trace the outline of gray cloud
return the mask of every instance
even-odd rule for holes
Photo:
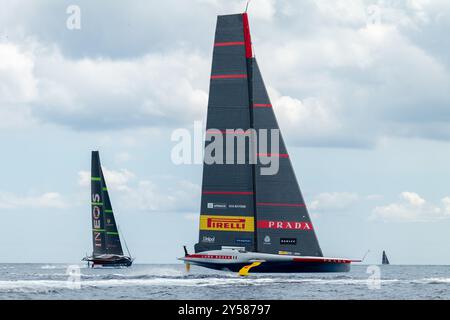
[[[371,148],[384,136],[419,137],[440,140],[450,140],[450,132],[447,123],[450,118],[450,80],[448,58],[448,42],[444,27],[450,23],[450,7],[445,1],[376,2],[372,1],[304,1],[300,3],[267,0],[251,3],[250,16],[254,47],[283,130],[288,141],[296,145],[362,148]],[[71,1],[22,3],[9,1],[6,6],[10,14],[0,14],[6,38],[1,41],[13,47],[18,58],[31,63],[29,68],[16,68],[11,72],[18,77],[6,80],[0,76],[0,89],[7,90],[12,82],[19,91],[16,101],[10,99],[1,112],[17,122],[31,120],[54,123],[78,130],[102,130],[141,127],[184,125],[205,116],[215,15],[241,11],[242,1],[197,0],[190,2],[171,1],[136,1],[126,5],[114,0],[107,4],[79,1],[82,12],[82,30],[73,32],[65,28],[65,10]],[[12,114],[16,105],[20,105],[21,114]]]
[[[379,220],[387,222],[420,222],[437,221],[450,218],[450,197],[445,197],[441,199],[441,204],[439,205],[430,204],[418,194],[413,192],[402,192],[400,195],[400,201],[383,206],[378,206],[373,209],[373,213],[370,219],[373,220]]]
[[[0,83],[0,91],[14,92],[14,98],[8,99],[10,105],[25,105],[27,110],[38,120],[62,125],[79,130],[106,130],[136,127],[171,126],[185,124],[202,117],[202,111],[207,102],[207,94],[204,88],[208,78],[204,60],[197,54],[180,51],[164,55],[159,54],[147,55],[140,58],[127,60],[95,59],[72,60],[65,57],[56,49],[46,48],[34,43],[22,48],[12,44],[0,45],[0,54],[11,60],[20,62],[9,67],[8,80]]]

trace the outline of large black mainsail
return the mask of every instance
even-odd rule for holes
[[[243,247],[248,251],[267,253],[322,257],[322,252],[315,233],[283,140],[280,134],[278,153],[272,153],[270,141],[266,148],[256,147],[251,141],[251,133],[247,129],[253,129],[258,133],[260,129],[270,130],[279,128],[256,60],[253,56],[247,14],[218,16],[213,55],[206,130],[205,159],[203,175],[199,241],[194,248],[196,252],[218,249],[229,246]],[[254,153],[246,152],[245,163],[237,163],[236,155],[238,143],[231,150],[221,145],[224,155],[223,159],[234,159],[233,163],[207,163],[206,158],[211,150],[210,146],[218,139],[220,135],[224,135],[228,143],[230,135],[236,141],[245,141],[246,150],[253,149]],[[276,158],[279,163],[279,169],[276,174],[264,175],[261,170],[267,166],[262,158]],[[251,163],[252,154],[261,161]],[[242,129],[237,134],[235,129]],[[230,151],[235,152],[230,157]]]
[[[225,164],[219,163],[205,164],[203,168],[203,175],[199,242],[195,247],[196,252],[215,249],[219,249],[223,246],[241,246],[250,251],[254,251],[255,229],[253,168],[247,161],[243,164]],[[222,135],[233,135],[233,139],[244,139],[248,147],[249,139],[245,133],[233,134],[232,129],[237,128],[247,131],[251,126],[249,109],[250,105],[248,71],[246,52],[243,15],[218,16],[216,31],[211,75],[206,132],[205,153],[208,154],[209,146],[220,139]],[[223,145],[223,159],[229,157],[225,145]],[[233,152],[237,151],[237,142]]]
[[[106,253],[109,254],[123,255],[123,252],[121,244],[118,230],[114,216],[112,207],[105,179],[103,174],[103,170],[100,168],[102,183],[103,206],[104,210],[104,220],[106,249]]]
[[[93,246],[93,256],[97,256],[99,255],[106,254],[106,242],[105,221],[104,202],[104,198],[101,167],[99,155],[98,151],[93,151],[91,161],[91,200],[92,224]]]
[[[93,252],[92,257],[86,257],[85,260],[94,262],[92,264],[130,266],[133,258],[124,255],[117,226],[115,220],[111,203],[105,179],[101,165],[98,151],[93,151],[91,162],[91,200],[92,224],[93,246]]]

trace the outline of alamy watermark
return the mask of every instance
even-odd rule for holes
[[[366,284],[369,290],[376,290],[381,289],[381,270],[379,266],[375,265],[371,265],[367,267],[366,272],[366,273],[370,275],[366,281]]]
[[[81,28],[81,8],[77,5],[69,5],[66,9],[66,13],[69,15],[66,21],[66,25],[67,29],[72,30],[80,30]]]
[[[366,12],[367,16],[367,25],[381,25],[381,13],[382,9],[380,5],[373,4],[368,6]]]
[[[69,289],[81,289],[81,271],[80,266],[76,265],[69,265],[66,270],[66,274],[68,277],[66,281],[66,284]]]
[[[173,131],[171,136],[171,140],[176,143],[173,147],[171,153],[171,159],[174,164],[178,165],[185,164],[200,164],[204,163],[208,165],[217,164],[259,164],[260,175],[274,175],[278,173],[280,158],[288,158],[288,153],[280,153],[280,129],[223,129],[225,130],[213,129],[203,130],[203,125],[201,121],[194,122],[193,131],[185,128],[179,128]],[[203,141],[206,142],[203,148]]]

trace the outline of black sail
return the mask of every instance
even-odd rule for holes
[[[383,251],[382,256],[382,263],[383,265],[387,265],[390,264],[387,256],[385,252],[386,251]]]
[[[101,177],[102,179],[102,188],[104,215],[104,222],[106,237],[106,252],[109,254],[123,255],[123,250],[121,245],[120,238],[118,230],[114,216],[112,207],[107,187],[105,177],[104,179],[103,171],[100,166]]]
[[[207,117],[205,151],[214,142],[217,135],[221,134],[236,139],[235,152],[237,145],[237,139],[243,139],[248,147],[248,134],[232,134],[231,130],[236,129],[248,130],[250,127],[248,67],[246,39],[244,28],[246,24],[246,16],[239,14],[233,15],[219,16],[217,20],[212,66]],[[234,246],[244,247],[250,251],[254,251],[254,209],[253,205],[254,195],[252,165],[248,163],[248,152],[244,164],[204,164],[203,171],[199,242],[194,247],[196,252],[215,249],[219,249],[223,246]],[[223,143],[224,160],[228,156]]]
[[[101,165],[98,151],[92,151],[91,174],[91,192],[92,210],[93,254],[95,256],[107,254],[123,255],[123,252],[117,227],[113,213],[112,207]]]
[[[259,144],[258,155],[259,161],[256,167],[255,174],[257,242],[257,248],[259,252],[280,254],[296,254],[304,256],[323,256],[313,226],[285,145],[280,132],[279,138],[279,150],[271,153],[270,129],[280,130],[257,63],[255,58],[252,63],[253,67],[253,104],[251,109],[253,114],[253,126],[259,133],[261,129],[268,129],[268,139],[267,148],[261,149],[261,134]],[[261,168],[268,167],[260,162],[269,156],[279,162],[279,168],[276,174],[262,174]]]
[[[107,253],[106,244],[106,238],[104,214],[104,202],[102,178],[99,155],[98,151],[92,151],[91,168],[91,214],[92,222],[93,244],[93,255],[96,256],[101,255]]]

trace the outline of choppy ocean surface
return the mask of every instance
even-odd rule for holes
[[[136,265],[127,269],[90,269],[83,265],[73,266],[65,264],[0,264],[0,299],[450,299],[450,266],[382,266],[367,274],[368,266],[353,266],[351,272],[338,274],[253,274],[244,278],[234,273],[214,271],[193,266],[190,272],[186,272],[183,265]],[[378,269],[380,277],[378,281]]]

